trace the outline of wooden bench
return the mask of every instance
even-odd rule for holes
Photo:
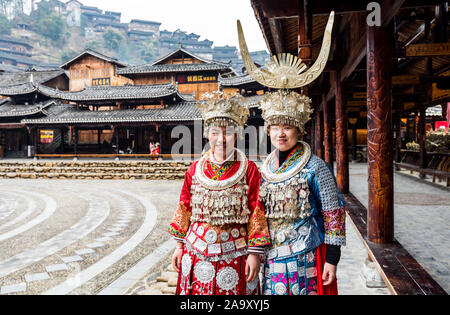
[[[378,244],[368,241],[367,236],[367,210],[352,193],[343,195],[346,202],[346,208],[348,216],[356,228],[357,233],[367,250],[370,258],[374,262],[379,272],[391,293],[395,295],[447,295],[446,291],[431,277],[428,273],[408,252],[395,238],[393,242],[389,244]]]
[[[418,166],[406,163],[400,163],[394,162],[394,165],[400,168],[406,169],[411,171],[411,175],[413,172],[417,172],[424,175],[431,175],[432,177],[432,182],[435,183],[437,178],[446,180],[446,186],[450,188],[450,172],[445,171],[426,168],[425,169],[418,167]]]

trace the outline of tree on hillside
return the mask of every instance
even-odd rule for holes
[[[51,15],[47,17],[46,17],[38,22],[36,26],[38,33],[53,40],[53,41],[57,41],[61,40],[65,30],[65,23],[63,19],[59,16],[55,15]]]
[[[123,38],[120,34],[116,32],[111,29],[108,29],[103,35],[104,44],[105,48],[106,48],[115,52],[117,52],[123,39]]]
[[[9,21],[4,14],[0,14],[0,34],[9,35],[10,35],[11,31],[11,25]]]
[[[156,39],[152,38],[147,40],[139,42],[136,48],[137,53],[136,57],[140,59],[144,62],[147,63],[154,60],[158,55],[159,45],[159,41]]]
[[[13,3],[13,0],[0,0],[0,13],[7,17],[10,15],[11,11],[11,7]]]
[[[53,8],[51,3],[47,1],[40,1],[37,6],[37,9],[32,12],[31,17],[31,23],[37,33],[45,37],[50,38],[54,42],[59,42],[62,40],[67,28],[65,21],[62,17],[54,13]]]
[[[53,14],[53,9],[51,4],[47,1],[40,1],[37,5],[37,9],[32,12],[31,15],[35,21],[37,21],[49,16]]]

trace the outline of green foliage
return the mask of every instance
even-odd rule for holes
[[[9,35],[11,34],[11,25],[8,19],[2,14],[0,14],[0,34]]]
[[[31,26],[35,29],[37,33],[43,36],[52,40],[54,45],[55,43],[62,44],[65,34],[67,37],[66,30],[67,28],[65,20],[60,16],[56,14],[53,10],[52,3],[45,1],[40,1],[37,6],[37,9],[32,12],[31,17]]]
[[[154,39],[149,39],[149,40],[141,42],[140,43],[137,50],[137,57],[141,59],[143,61],[147,63],[154,60],[158,55],[159,41],[158,41]]]
[[[53,9],[51,4],[47,1],[40,1],[37,5],[37,9],[32,12],[32,17],[35,22],[37,22],[53,14]]]
[[[98,51],[102,49],[103,47],[103,43],[98,41],[92,40],[93,41],[89,41],[86,45],[86,48],[96,51]]]
[[[36,26],[38,33],[41,35],[49,38],[56,42],[61,40],[65,31],[65,21],[59,16],[55,15],[51,15],[39,21]]]
[[[121,43],[123,39],[123,38],[120,34],[116,32],[111,29],[108,29],[103,35],[104,45],[106,49],[116,52],[118,52]]]

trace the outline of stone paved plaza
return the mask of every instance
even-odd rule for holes
[[[127,180],[120,181],[94,180],[0,180],[0,294],[137,294],[145,289],[170,264],[170,257],[175,245],[167,233],[167,227],[177,204],[182,181],[161,181]],[[440,194],[429,187],[397,174],[396,183],[401,191],[396,197],[396,236],[399,240],[445,289],[449,289],[448,259],[449,249],[445,241],[450,235],[444,224],[448,218],[448,195]],[[348,239],[347,246],[343,248],[341,261],[338,267],[339,294],[379,295],[390,293],[386,288],[367,289],[360,277],[362,266],[367,253],[350,222],[347,226]],[[365,164],[351,164],[352,190],[364,204],[367,195],[364,174]],[[398,205],[399,201],[408,205]]]

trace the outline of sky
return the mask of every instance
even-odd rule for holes
[[[104,11],[114,11],[122,13],[121,22],[126,23],[133,19],[138,19],[156,21],[162,23],[160,30],[174,31],[179,28],[188,33],[194,33],[201,35],[200,40],[208,39],[214,42],[214,46],[223,46],[227,45],[239,47],[237,36],[236,20],[240,19],[243,27],[248,46],[250,51],[267,50],[267,48],[253,10],[250,4],[250,0],[230,0],[224,1],[212,0],[100,0],[79,0],[83,5],[90,6],[95,6]]]

